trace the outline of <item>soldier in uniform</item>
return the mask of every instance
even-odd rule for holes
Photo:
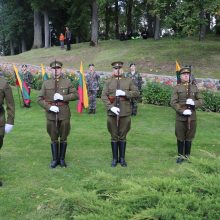
[[[134,82],[138,89],[140,93],[140,97],[139,99],[137,98],[132,98],[131,101],[132,110],[131,114],[132,116],[136,116],[137,112],[138,105],[138,101],[141,99],[142,89],[142,85],[143,83],[141,75],[136,70],[136,65],[133,63],[131,63],[129,67],[130,67],[130,73],[129,71],[126,75],[126,77],[130,77]]]
[[[27,65],[25,64],[23,65],[22,66],[22,80],[26,82],[28,88],[28,92],[29,96],[31,92],[31,85],[33,82],[33,77],[31,73],[27,70]],[[25,103],[24,101],[24,97],[22,95],[23,99],[24,107],[29,108],[30,108],[30,101],[29,103]]]
[[[4,76],[0,76],[0,149],[1,149],[3,145],[3,141],[5,134],[9,133],[12,129],[14,124],[15,111],[15,107],[13,95],[11,88],[7,82],[3,77]],[[6,104],[7,118],[6,120],[5,118],[5,112],[4,103]],[[0,180],[0,186],[2,186],[2,182]]]
[[[130,129],[131,123],[131,111],[130,98],[138,98],[139,94],[138,90],[134,83],[132,79],[124,77],[122,67],[124,62],[119,61],[112,63],[113,69],[113,73],[112,77],[107,80],[103,89],[101,98],[105,105],[107,112],[107,126],[108,130],[111,135],[111,144],[113,160],[110,166],[115,167],[119,162],[123,168],[127,166],[125,159],[126,143],[126,136]],[[119,155],[117,154],[119,150]]]
[[[178,157],[176,161],[178,163],[182,163],[185,159],[189,159],[191,151],[192,139],[194,138],[196,131],[196,108],[200,107],[203,102],[202,97],[196,85],[191,83],[191,68],[185,67],[180,70],[180,77],[181,83],[174,88],[173,93],[171,99],[171,105],[176,112],[176,118],[175,133],[177,140]]]
[[[94,68],[94,64],[89,64],[89,71],[86,75],[87,88],[88,92],[89,100],[89,114],[95,114],[96,112],[96,100],[98,89],[99,91],[100,78],[99,74],[95,72]]]
[[[51,163],[51,168],[55,168],[59,163],[63,167],[67,166],[65,162],[65,157],[67,146],[67,137],[70,131],[70,119],[71,115],[69,105],[69,101],[76,100],[78,96],[69,79],[64,79],[62,76],[62,63],[58,61],[55,61],[49,64],[52,70],[52,75],[53,75],[52,79],[46,80],[43,84],[40,93],[38,97],[38,102],[40,106],[44,108],[46,112],[47,124],[47,131],[51,139],[51,145],[52,157],[53,159]]]

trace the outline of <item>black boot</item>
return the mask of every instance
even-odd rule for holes
[[[67,167],[66,163],[65,162],[65,157],[67,145],[67,142],[61,142],[60,145],[60,163],[61,167]]]
[[[182,163],[184,161],[183,156],[185,155],[184,148],[184,141],[177,140],[178,155],[178,159],[177,157],[176,163]]]
[[[112,150],[112,154],[113,160],[112,159],[111,167],[116,167],[117,165],[118,151],[118,143],[113,141],[111,143]]]
[[[189,159],[191,151],[191,147],[192,141],[185,141],[185,155],[186,159]]]
[[[55,143],[51,143],[52,159],[53,157],[53,159],[50,166],[52,167],[50,168],[54,168],[59,164],[59,160],[58,155],[59,155],[58,142],[53,142]]]
[[[118,142],[119,146],[119,163],[120,163],[122,167],[127,167],[127,162],[126,164],[125,157],[126,145],[126,141],[120,141]]]

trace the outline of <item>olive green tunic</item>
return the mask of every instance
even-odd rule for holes
[[[131,121],[130,117],[131,113],[131,106],[130,101],[132,98],[136,98],[139,96],[139,92],[132,79],[128,78],[122,77],[118,80],[118,78],[114,76],[106,80],[106,81],[102,94],[101,98],[105,105],[107,112],[108,117],[107,122],[108,131],[110,132],[112,141],[126,140],[126,136],[130,128]],[[123,90],[125,92],[125,96],[120,97],[119,100],[119,105],[120,111],[119,118],[119,125],[117,128],[117,121],[116,123],[117,118],[115,114],[110,110],[112,106],[113,107],[116,106],[116,99],[115,95],[117,89]]]
[[[9,124],[13,125],[14,124],[15,110],[15,105],[13,96],[11,88],[7,82],[3,77],[0,77],[0,136],[3,137],[4,137],[5,132],[4,128],[6,123]],[[5,115],[4,103],[6,104],[7,118],[6,120]]]
[[[68,79],[61,78],[57,80],[57,89],[55,93],[55,79],[46,80],[43,84],[40,93],[38,97],[38,101],[39,105],[45,109],[47,121],[47,131],[51,138],[51,141],[54,142],[58,141],[59,136],[61,141],[66,141],[68,135],[70,131],[70,120],[71,114],[69,106],[69,101],[77,100],[78,96],[78,95],[76,91],[73,87],[71,83]],[[62,95],[63,96],[63,100],[56,103],[53,98],[56,92]],[[59,109],[59,113],[55,113],[49,110],[51,106],[55,106],[53,105],[57,105]],[[56,117],[58,122],[56,128]]]
[[[201,106],[203,103],[202,97],[196,85],[190,85],[190,95],[189,92],[189,88],[188,83],[183,84],[183,83],[174,87],[173,93],[171,99],[171,105],[174,109],[176,112],[176,120],[175,133],[178,140],[183,141],[185,140],[190,141],[194,138],[196,131],[196,110],[192,110],[192,115],[190,116],[185,116],[183,115],[183,111],[187,109],[186,102],[187,99],[190,98],[195,102],[195,109]],[[190,130],[188,130],[188,117],[190,117],[190,122],[191,120],[190,126]]]

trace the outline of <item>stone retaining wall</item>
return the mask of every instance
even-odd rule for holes
[[[173,86],[176,85],[176,76],[174,72],[174,76],[170,76],[154,74],[145,73],[141,73],[144,83],[145,85],[147,81],[153,82],[157,82],[159,83]],[[207,90],[220,91],[220,80],[218,79],[204,78],[196,78],[196,82],[199,89],[202,90]],[[41,68],[42,67],[28,64],[27,63],[29,71],[34,75],[35,74],[41,73]],[[12,64],[8,63],[0,63],[0,68],[4,71],[9,72],[13,72],[13,68]],[[64,73],[68,73],[75,74],[77,77],[80,71],[74,68],[70,69],[67,69],[63,68]],[[105,78],[111,76],[111,72],[96,71],[100,74],[101,78]],[[51,72],[49,67],[45,67],[46,71],[46,72],[50,74]],[[17,66],[20,70],[21,66],[18,65]]]

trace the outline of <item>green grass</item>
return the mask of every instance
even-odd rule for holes
[[[32,109],[20,109],[16,89],[13,89],[16,102],[16,117],[14,129],[10,134],[6,135],[4,145],[1,151],[0,168],[0,176],[4,184],[0,189],[0,219],[40,219],[87,219],[91,220],[104,219],[168,219],[220,219],[220,190],[219,186],[220,176],[219,123],[220,115],[215,113],[198,112],[198,130],[192,149],[192,163],[176,164],[176,142],[174,134],[175,113],[171,108],[140,104],[137,117],[132,118],[132,130],[128,133],[126,159],[128,164],[127,168],[118,167],[110,168],[111,159],[110,136],[106,127],[106,115],[102,101],[98,100],[97,115],[89,115],[85,113],[81,115],[76,112],[76,102],[71,102],[71,108],[72,116],[71,121],[72,129],[68,141],[68,147],[66,160],[68,165],[66,169],[57,168],[53,170],[49,168],[51,158],[50,141],[45,127],[46,123],[44,112],[36,102],[37,91],[32,91]]]
[[[97,71],[111,71],[111,63],[117,60],[121,60],[125,62],[125,71],[127,71],[130,62],[135,62],[139,71],[143,73],[150,73],[166,75],[175,75],[175,60],[179,61],[181,65],[192,65],[195,76],[202,78],[219,78],[220,48],[220,42],[218,38],[210,37],[203,41],[200,41],[196,38],[177,39],[165,38],[158,41],[151,39],[143,40],[143,39],[124,41],[114,40],[100,41],[97,47],[90,47],[88,43],[72,44],[72,50],[70,51],[61,50],[59,46],[46,49],[44,48],[40,49],[36,49],[14,56],[1,57],[1,62],[14,62],[22,64],[25,63],[39,65],[42,63],[48,66],[50,62],[55,59],[60,60],[64,63],[64,68],[72,68],[79,69],[81,59],[82,60],[86,70],[89,63],[95,63]]]

